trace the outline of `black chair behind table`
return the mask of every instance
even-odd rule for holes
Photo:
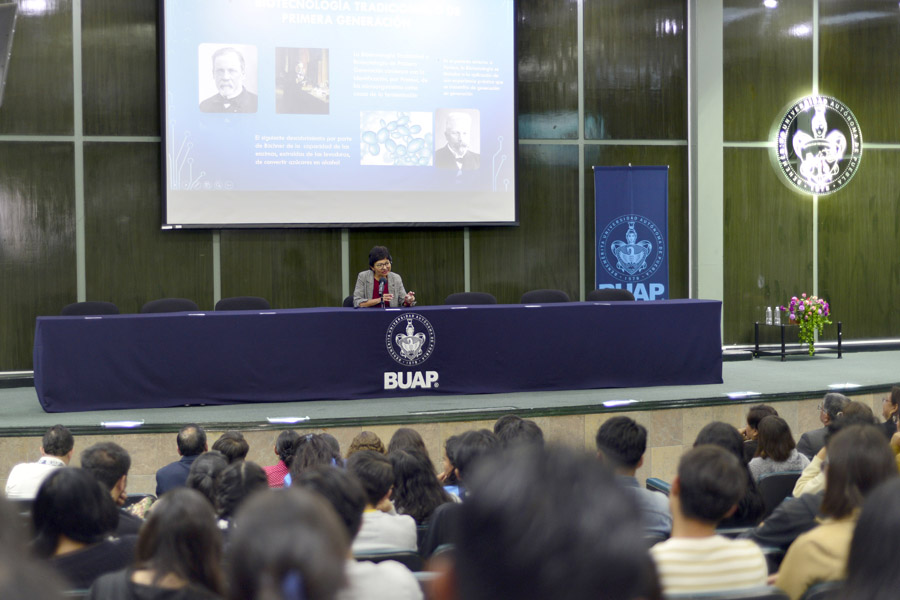
[[[483,292],[460,292],[451,294],[445,298],[444,305],[476,305],[497,304],[497,300],[492,294]]]
[[[344,298],[342,305],[342,307],[349,308],[353,308],[354,306],[354,302],[353,297],[352,295]]]
[[[417,551],[399,550],[393,550],[358,552],[353,552],[354,558],[358,561],[369,561],[375,563],[379,563],[383,561],[390,560],[399,562],[405,566],[411,571],[415,572],[424,570],[424,561]]]
[[[759,491],[763,498],[765,505],[765,510],[763,519],[770,515],[779,504],[791,495],[794,487],[801,474],[801,471],[788,471],[767,474],[760,477],[758,484]]]
[[[230,311],[253,310],[268,310],[271,308],[270,304],[265,298],[253,296],[241,296],[237,297],[222,298],[215,304],[215,311]]]
[[[145,303],[141,309],[140,313],[164,313],[190,311],[200,310],[198,306],[193,300],[182,298],[162,298]]]
[[[60,314],[63,316],[83,316],[98,315],[121,314],[118,308],[114,303],[103,301],[83,301],[66,305],[62,310]]]
[[[522,295],[520,302],[524,304],[543,303],[561,303],[570,302],[569,296],[564,291],[553,289],[540,289],[528,291]]]
[[[837,581],[830,581],[817,583],[807,589],[805,593],[801,596],[801,600],[828,600],[832,598],[842,598],[840,591],[845,582],[842,580]]]
[[[740,590],[700,593],[676,594],[668,594],[665,596],[666,600],[789,600],[789,596],[784,592],[778,588],[773,586],[761,586]]]
[[[635,298],[632,292],[626,289],[608,288],[603,289],[595,289],[590,291],[587,295],[586,300],[589,301],[635,301]]]

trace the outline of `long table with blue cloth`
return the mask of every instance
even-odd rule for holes
[[[44,411],[55,412],[266,402],[345,399],[700,384],[722,383],[721,301],[669,300],[645,302],[579,302],[535,305],[431,306],[397,309],[316,308],[263,311],[193,312],[96,316],[38,317],[34,347],[34,383]]]

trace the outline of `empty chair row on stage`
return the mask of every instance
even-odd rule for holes
[[[120,314],[118,307],[111,302],[99,301],[84,301],[70,304],[64,307],[60,314],[64,316],[82,316]],[[162,298],[145,303],[139,312],[144,314],[195,311],[199,310],[197,303],[189,299],[183,298]],[[223,298],[215,304],[215,311],[266,310],[271,308],[270,304],[265,298],[253,296]]]

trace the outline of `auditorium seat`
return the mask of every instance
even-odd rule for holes
[[[424,570],[424,562],[421,556],[417,552],[397,549],[397,550],[370,551],[353,553],[354,558],[358,561],[367,561],[377,563],[388,560],[397,561],[404,565],[411,571],[415,572]]]
[[[626,289],[608,288],[591,290],[587,295],[586,300],[589,301],[634,301],[635,299],[633,293]]]
[[[265,298],[253,296],[241,296],[237,297],[222,298],[215,305],[215,311],[229,311],[252,310],[267,310],[271,308],[270,304]]]
[[[492,294],[483,292],[459,292],[448,295],[444,301],[444,305],[474,305],[497,304],[497,300]]]
[[[646,488],[653,491],[661,492],[667,496],[670,494],[671,484],[661,479],[652,477],[646,479]]]
[[[801,598],[801,600],[826,600],[832,598],[841,598],[840,589],[844,584],[843,580],[831,581],[817,583],[808,588]]]
[[[789,600],[789,596],[784,592],[778,588],[773,586],[760,586],[747,589],[716,592],[693,593],[679,594],[666,594],[666,600],[780,600]]]
[[[522,295],[520,302],[524,304],[543,303],[561,303],[570,302],[570,298],[564,291],[553,289],[540,289],[528,291]]]
[[[354,306],[353,297],[352,295],[344,298],[342,305],[342,307],[346,307],[353,308]]]
[[[189,311],[194,311],[199,310],[198,306],[193,300],[182,298],[162,298],[145,303],[141,309],[140,313],[163,313]]]
[[[120,312],[117,306],[111,302],[101,301],[84,301],[82,302],[77,302],[66,305],[62,310],[60,314],[64,316],[79,316],[96,315],[119,314]]]
[[[794,487],[801,474],[801,471],[788,471],[765,474],[761,476],[758,482],[758,487],[765,504],[765,511],[763,515],[763,519],[770,515],[783,500],[791,495]]]

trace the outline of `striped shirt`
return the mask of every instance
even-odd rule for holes
[[[701,538],[673,538],[655,545],[650,550],[656,564],[663,590],[666,595],[675,594],[712,592],[765,586],[767,579],[767,566],[766,559],[757,545],[749,540],[736,540],[717,535]]]

